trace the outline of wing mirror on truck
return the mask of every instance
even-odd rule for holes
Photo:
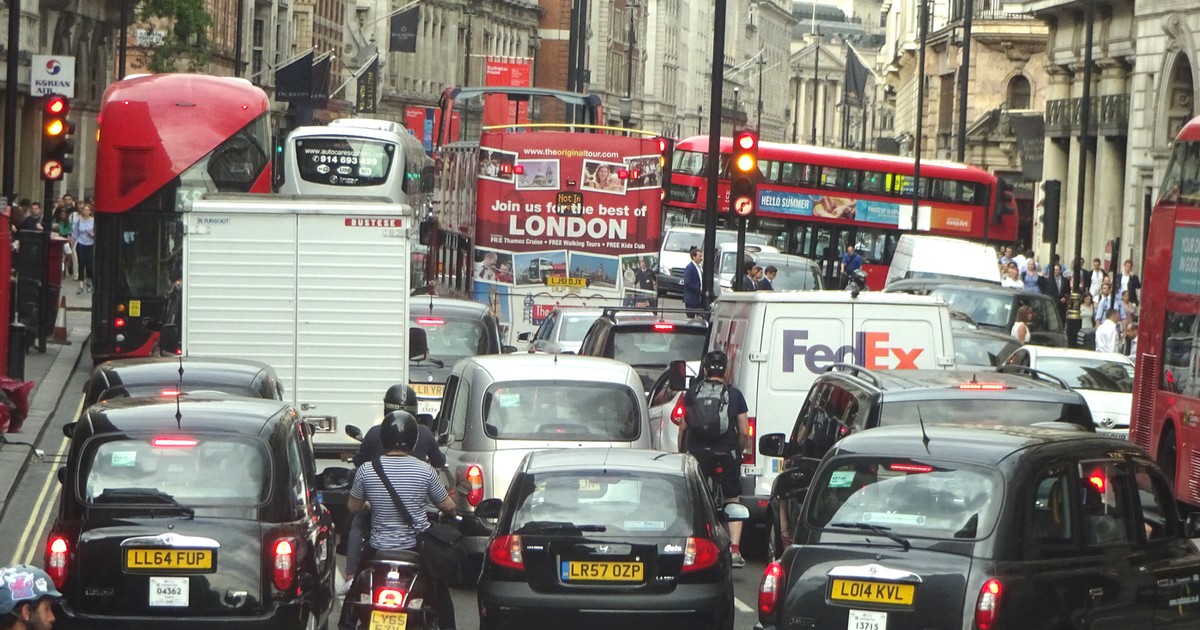
[[[417,326],[409,327],[409,360],[420,360],[426,358],[429,352],[426,330]]]

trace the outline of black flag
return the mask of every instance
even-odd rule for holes
[[[379,56],[375,55],[357,80],[357,92],[355,109],[356,113],[376,113]]]
[[[854,98],[857,103],[862,103],[866,95],[866,85],[869,71],[861,62],[856,52],[848,46],[845,68],[844,83],[846,95]]]
[[[327,54],[315,61],[312,66],[312,70],[308,102],[315,107],[321,108],[326,106],[330,97],[332,54]]]
[[[396,14],[391,17],[390,32],[389,52],[401,52],[416,53],[416,39],[420,17],[419,4],[408,9]]]
[[[310,51],[308,53],[279,68],[275,72],[276,100],[282,102],[294,102],[308,100],[311,86],[314,53]]]

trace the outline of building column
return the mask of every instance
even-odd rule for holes
[[[1125,147],[1127,137],[1123,131],[1114,137],[1104,137],[1097,133],[1097,176],[1099,187],[1096,198],[1098,203],[1094,209],[1095,221],[1093,228],[1092,241],[1101,252],[1105,242],[1121,235],[1123,213],[1125,202]],[[1121,96],[1128,93],[1128,73],[1120,60],[1108,58],[1099,61],[1100,73],[1098,90],[1101,100],[1106,96]],[[1120,252],[1114,252],[1113,268],[1120,269]],[[1096,108],[1101,113],[1103,108]]]
[[[1043,166],[1042,181],[1056,180],[1061,182],[1060,197],[1060,215],[1058,235],[1056,246],[1064,266],[1069,267],[1072,250],[1065,249],[1065,244],[1068,234],[1072,234],[1074,213],[1068,201],[1074,199],[1074,191],[1068,184],[1072,180],[1066,142],[1047,137],[1044,141]],[[1062,100],[1070,97],[1070,77],[1056,65],[1048,64],[1049,83],[1046,100]]]

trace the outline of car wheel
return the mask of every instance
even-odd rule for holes
[[[1167,428],[1162,435],[1157,455],[1156,462],[1163,472],[1170,484],[1173,491],[1176,484],[1177,453],[1176,438],[1173,428]]]

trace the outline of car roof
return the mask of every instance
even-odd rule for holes
[[[670,323],[679,326],[685,326],[702,330],[707,330],[708,322],[701,318],[691,318],[684,312],[677,312],[649,309],[621,310],[613,308],[603,310],[601,317],[611,317],[614,326],[646,325],[661,322]]]
[[[552,313],[557,312],[566,315],[578,315],[600,317],[604,310],[597,308],[565,307],[561,306],[557,306],[551,311]]]
[[[1010,342],[1016,344],[1021,343],[1015,338],[1008,334],[994,330],[979,328],[956,328],[951,330],[954,337],[971,337],[990,340]]]
[[[1057,357],[1113,361],[1132,364],[1132,360],[1128,356],[1114,352],[1099,352],[1091,350],[1062,348],[1043,346],[1027,345],[1022,347],[1036,358],[1041,357]]]
[[[459,363],[470,362],[492,375],[496,381],[507,382],[529,380],[571,380],[627,383],[630,379],[640,380],[633,368],[626,364],[610,359],[590,356],[555,354],[525,354],[481,355],[464,359]]]
[[[433,297],[418,296],[410,298],[410,318],[415,318],[428,315],[480,319],[484,318],[489,312],[489,307],[483,303],[470,300],[444,297]]]
[[[923,290],[928,292],[940,286],[963,287],[974,287],[986,289],[1000,288],[999,283],[989,283],[978,280],[965,278],[960,281],[951,282],[943,278],[907,278],[892,280],[885,285],[883,292],[902,292],[914,290]]]
[[[933,291],[948,290],[959,292],[1014,296],[1019,296],[1032,299],[1038,299],[1051,300],[1052,298],[1040,293],[1025,291],[1019,289],[980,283],[942,283],[932,289]]]
[[[1100,434],[1061,430],[1041,427],[1021,426],[988,427],[929,424],[923,428],[919,425],[900,425],[876,428],[851,434],[835,443],[825,461],[838,455],[857,454],[871,454],[902,458],[920,459],[934,457],[966,461],[995,466],[1017,451],[1043,445],[1065,445],[1066,450],[1081,450],[1090,445],[1112,449],[1137,449],[1132,443],[1122,437],[1111,437]]]
[[[1001,392],[993,392],[997,398],[1050,400],[1068,403],[1082,403],[1081,395],[1055,381],[1040,380],[1018,373],[987,370],[888,370],[868,371],[856,367],[856,371],[836,371],[829,373],[828,378],[857,378],[878,389],[885,398],[890,401],[948,399],[976,399],[993,394],[976,390],[964,390],[959,387],[970,382],[1003,384],[1006,388]],[[871,375],[878,379],[878,385],[872,382]],[[864,378],[860,373],[867,373]]]
[[[756,263],[779,263],[783,266],[794,266],[815,267],[819,264],[811,258],[800,256],[767,251],[768,252],[754,252],[750,254],[754,259]]]
[[[900,293],[886,293],[870,291],[861,292],[857,297],[853,297],[846,291],[813,290],[811,291],[762,291],[724,292],[717,298],[717,303],[751,301],[756,302],[812,304],[816,303],[837,304],[851,303],[860,304],[908,305],[920,305],[943,304],[942,299],[925,296],[919,296]]]
[[[268,433],[267,429],[282,412],[290,407],[288,402],[274,400],[236,397],[191,397],[183,395],[178,397],[145,397],[119,398],[99,403],[90,407],[85,417],[93,434],[120,432],[222,432],[249,435],[262,435]]]
[[[202,358],[184,356],[180,357],[152,357],[106,361],[95,368],[106,374],[106,380],[112,385],[133,386],[143,384],[175,383],[181,379],[183,383],[233,384],[240,385],[246,384],[265,371],[273,372],[273,368],[264,363],[246,359],[215,357]],[[179,373],[181,366],[183,370],[182,378]]]
[[[525,470],[530,473],[553,472],[601,468],[605,470],[650,472],[657,473],[681,473],[686,470],[686,455],[681,453],[666,453],[659,451],[619,448],[596,448],[592,449],[553,449],[536,451],[531,454]]]

